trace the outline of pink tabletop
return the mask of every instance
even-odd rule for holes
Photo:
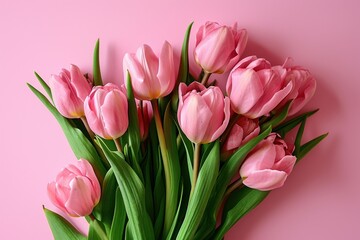
[[[25,1],[2,1],[0,12],[0,62],[2,89],[0,96],[1,163],[0,186],[1,191],[0,218],[1,239],[52,239],[41,205],[56,210],[47,197],[46,186],[56,175],[61,168],[75,159],[56,121],[29,90],[24,83],[29,82],[40,88],[33,74],[35,70],[46,79],[73,63],[86,71],[91,71],[93,46],[97,38],[101,38],[101,63],[105,82],[122,82],[122,59],[125,52],[134,52],[141,44],[146,43],[158,50],[165,39],[174,46],[178,56],[186,27],[191,21],[195,21],[191,44],[191,50],[194,45],[195,33],[201,24],[209,20],[231,25],[235,22],[248,30],[250,40],[245,55],[255,54],[268,59],[275,65],[282,64],[287,56],[293,57],[296,63],[310,69],[317,79],[318,87],[316,95],[305,109],[321,108],[319,113],[309,119],[305,138],[308,140],[329,130],[329,137],[299,164],[282,189],[276,190],[257,208],[238,223],[228,234],[225,239],[259,240],[264,239],[291,240],[304,239],[360,239],[359,217],[360,189],[360,162],[357,156],[359,131],[360,75],[360,16],[358,12],[360,5],[356,0],[340,1],[315,0],[311,1],[277,0],[261,1],[227,0],[174,1],[168,0],[134,1],[43,1],[39,0]],[[77,221],[80,227],[84,231],[81,221]]]

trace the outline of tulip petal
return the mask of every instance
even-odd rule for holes
[[[66,209],[62,203],[62,201],[59,201],[59,200],[56,193],[56,183],[54,182],[50,182],[47,187],[47,191],[50,201],[57,207],[64,212],[67,212]]]
[[[159,94],[160,95],[155,98],[163,97],[169,94],[173,89],[175,85],[176,79],[176,72],[174,64],[173,50],[170,44],[166,41],[163,45],[161,53],[159,59],[159,67],[157,75],[157,79],[158,78],[160,83],[159,86],[161,89]]]
[[[224,102],[224,110],[223,108],[224,116],[223,121],[221,126],[219,126],[217,130],[213,133],[209,142],[215,141],[217,139],[223,134],[227,127],[229,122],[231,113],[230,108],[230,99],[227,97],[225,97]],[[217,117],[221,114],[217,112],[215,113]]]
[[[89,215],[92,211],[94,204],[91,198],[91,192],[92,186],[90,180],[85,177],[77,176],[79,177],[74,178],[70,185],[71,190],[70,195],[68,200],[65,204],[65,206],[69,213],[74,216],[84,216]]]
[[[291,155],[287,155],[283,157],[283,158],[276,162],[272,168],[274,170],[276,170],[283,171],[289,175],[291,173],[294,166],[296,162],[296,157]]]
[[[240,174],[243,178],[248,176],[252,174],[252,172],[265,169],[271,169],[275,162],[276,153],[274,144],[266,139],[262,141],[254,148],[255,149],[251,152],[250,152],[240,169]]]
[[[265,170],[261,170],[254,172],[247,177],[243,182],[243,184],[251,188],[256,189],[263,191],[267,191],[282,187],[287,177],[286,173],[282,171],[272,170],[267,169]]]
[[[250,69],[245,70],[239,69],[231,73],[228,80],[227,92],[230,98],[233,111],[239,114],[243,114],[249,111],[256,103],[263,94],[263,90],[262,85],[258,76],[254,70]]]
[[[236,124],[235,124],[231,130],[226,141],[223,146],[223,149],[226,151],[230,151],[240,146],[242,142],[243,138],[244,132],[242,127]]]
[[[184,102],[182,108],[180,113],[179,111],[179,123],[182,129],[186,135],[192,142],[200,143],[204,140],[205,132],[210,122],[212,114],[211,110],[209,108],[203,99],[197,94],[193,93],[188,95]]]
[[[99,201],[101,193],[101,189],[100,184],[97,178],[92,166],[91,165],[88,161],[84,159],[80,159],[78,165],[79,163],[79,169],[81,169],[82,175],[87,177],[91,182],[93,188],[92,197],[93,202],[97,203]]]
[[[119,90],[113,90],[108,92],[106,96],[103,104],[101,107],[102,116],[101,117],[103,120],[104,128],[109,136],[113,139],[116,139],[124,134],[128,127],[128,105],[126,96]]]
[[[76,93],[76,96],[83,102],[87,96],[88,96],[91,91],[91,85],[82,73],[80,69],[75,65],[71,65],[70,68],[70,77],[72,86],[74,86],[74,89]]]

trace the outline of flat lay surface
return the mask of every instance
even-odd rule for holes
[[[360,133],[358,105],[360,101],[359,89],[360,35],[358,10],[360,5],[357,1],[334,1],[316,0],[312,1],[274,0],[260,2],[229,0],[170,1],[160,0],[149,1],[137,0],[125,2],[111,1],[101,3],[96,1],[62,1],[58,3],[40,0],[3,2],[0,11],[1,46],[0,63],[3,90],[0,95],[1,166],[0,187],[2,191],[0,203],[1,218],[0,227],[3,239],[51,239],[52,235],[42,210],[42,205],[59,212],[50,202],[46,190],[47,183],[52,181],[61,168],[76,160],[57,122],[26,86],[26,81],[39,88],[33,72],[38,72],[47,82],[51,74],[56,74],[63,68],[75,64],[85,72],[91,72],[93,48],[97,39],[100,38],[100,57],[104,82],[119,84],[123,81],[122,61],[125,52],[135,52],[140,45],[146,43],[158,51],[166,39],[175,48],[175,55],[179,56],[184,33],[189,23],[194,22],[190,43],[190,57],[191,71],[197,74],[200,70],[194,62],[192,51],[195,44],[195,35],[198,28],[208,20],[230,25],[237,24],[248,31],[249,41],[243,56],[255,55],[266,58],[274,65],[281,65],[287,57],[293,57],[294,63],[308,68],[317,80],[317,92],[304,110],[320,108],[319,112],[308,120],[304,138],[308,140],[329,131],[329,136],[296,166],[283,187],[272,192],[267,199],[253,211],[238,222],[226,236],[226,240],[239,239],[249,240],[268,239],[360,239],[358,220],[360,213],[360,175],[358,171],[360,164],[357,154],[358,137]],[[84,231],[83,221],[71,219]],[[215,75],[211,77],[221,79],[226,77]]]

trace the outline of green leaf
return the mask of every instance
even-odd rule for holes
[[[294,153],[294,155],[298,155],[298,154],[300,150],[301,141],[303,134],[306,123],[306,117],[301,123],[301,124],[298,130],[294,144],[295,148]]]
[[[221,203],[223,199],[224,194],[228,185],[235,174],[239,170],[240,166],[247,155],[257,144],[271,133],[271,126],[259,135],[251,140],[243,146],[236,151],[224,164],[221,169],[218,177],[206,211],[207,216],[204,217],[204,220],[202,225],[196,236],[196,239],[202,239],[210,233],[215,228],[216,224],[216,216]]]
[[[86,240],[86,237],[83,235],[77,230],[64,218],[58,214],[44,207],[43,209],[48,222],[55,240]]]
[[[294,128],[299,124],[305,119],[309,117],[318,111],[320,109],[315,109],[317,110],[310,111],[289,120],[281,124],[275,128],[274,127],[273,131],[278,133],[282,138],[284,138],[286,134]]]
[[[168,158],[169,175],[170,187],[169,191],[166,192],[166,196],[169,200],[165,210],[165,219],[163,236],[166,237],[174,219],[179,202],[179,192],[181,173],[179,160],[178,156],[176,127],[172,115],[172,109],[169,103],[165,111],[164,118],[164,135],[165,135]]]
[[[28,85],[31,90],[40,100],[54,116],[60,125],[73,151],[75,155],[78,159],[83,158],[89,161],[93,167],[96,174],[100,182],[102,182],[104,175],[105,177],[106,170],[102,163],[100,158],[95,148],[83,133],[79,129],[72,126],[69,120],[63,117],[58,111],[49,101],[44,95],[31,85],[29,83]]]
[[[167,237],[166,240],[170,240],[174,238],[174,234],[175,234],[176,227],[178,223],[181,207],[183,199],[183,188],[181,188],[181,191],[179,203],[174,220],[172,225],[170,229]]]
[[[178,75],[177,82],[174,89],[178,89],[178,86],[180,82],[185,82],[183,83],[189,84],[189,61],[188,56],[189,42],[191,30],[193,23],[193,21],[188,27],[185,34],[182,47],[181,54],[179,70]],[[177,108],[178,98],[178,91],[173,91],[172,99],[171,100],[172,104],[172,108],[176,113]]]
[[[240,219],[246,214],[257,206],[261,202],[265,199],[269,192],[252,189],[245,187],[235,190],[230,196],[224,208],[223,213],[223,218],[222,223],[216,231],[215,235],[211,239],[217,240],[221,240],[229,229]]]
[[[37,72],[34,72],[35,75],[38,80],[48,95],[50,99],[52,99],[52,95],[51,90],[49,86],[47,84],[41,77]]]
[[[185,147],[186,155],[188,170],[190,179],[190,183],[192,180],[192,174],[193,170],[192,165],[192,161],[194,154],[194,146],[192,142],[188,139],[181,129],[178,123],[176,123],[176,125],[178,129],[179,134],[182,140],[184,147]]]
[[[108,238],[103,228],[103,224],[96,219],[92,219],[90,222],[89,230],[88,235],[88,240],[108,240]]]
[[[115,194],[118,187],[118,185],[114,174],[112,169],[109,169],[106,175],[105,176],[102,186],[102,193],[101,198],[99,203],[102,206],[101,211],[102,221],[105,227],[107,232],[110,232],[111,227],[113,220],[115,205],[116,200],[115,199]]]
[[[153,194],[152,181],[153,175],[152,164],[153,166],[151,155],[151,148],[150,144],[148,144],[143,163],[143,167],[142,167],[144,175],[144,181],[146,200],[146,207],[150,217],[153,222],[154,219],[154,211],[153,198]]]
[[[265,130],[266,129],[270,126],[273,128],[274,128],[280,124],[281,122],[285,120],[288,114],[289,108],[291,104],[291,101],[288,101],[284,107],[283,107],[281,111],[276,114],[268,121],[261,125],[261,130]]]
[[[101,74],[100,66],[99,53],[99,49],[100,41],[99,38],[96,42],[95,49],[94,47],[93,62],[93,81],[94,86],[103,85]]]
[[[219,170],[220,158],[220,145],[219,141],[216,141],[212,148],[199,172],[198,178],[196,184],[193,194],[190,198],[188,208],[182,225],[177,236],[177,240],[189,239],[193,239],[196,232],[200,224],[202,219],[212,191],[214,187]]]
[[[300,151],[298,155],[297,156],[297,163],[300,160],[310,151],[325,138],[327,137],[328,133],[324,134],[311,140],[304,144],[300,147]]]
[[[111,229],[109,236],[109,240],[122,240],[124,236],[126,221],[126,213],[124,204],[119,187],[116,190],[116,198],[115,205],[114,216]]]
[[[138,117],[137,113],[137,109],[134,96],[131,81],[131,77],[128,71],[126,84],[128,103],[128,109],[129,125],[127,131],[122,139],[125,139],[130,151],[129,152],[130,156],[128,157],[130,161],[131,165],[142,181],[143,179],[141,169],[139,165],[142,159],[140,145],[140,134]]]
[[[155,239],[154,236],[154,232],[151,221],[146,209],[145,200],[145,191],[144,186],[142,182],[136,173],[129,165],[125,160],[123,154],[117,151],[111,151],[107,147],[105,143],[99,138],[98,140],[113,170],[121,192],[124,204],[131,228],[131,234],[135,239],[140,240],[144,239],[149,240]]]

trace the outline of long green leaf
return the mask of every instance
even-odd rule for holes
[[[298,155],[299,151],[300,151],[300,147],[302,138],[306,123],[306,119],[308,118],[305,118],[301,123],[301,124],[298,130],[294,144],[295,148],[294,153],[293,153],[295,156]]]
[[[291,101],[289,101],[283,108],[281,111],[274,116],[268,121],[261,125],[261,130],[265,130],[266,129],[270,126],[273,128],[274,128],[279,125],[279,124],[285,120],[288,114],[289,108],[291,104]]]
[[[114,216],[111,229],[109,236],[109,240],[122,240],[124,236],[126,221],[126,213],[124,204],[119,187],[116,190],[116,198],[115,205]]]
[[[98,178],[101,183],[106,173],[106,170],[102,163],[100,158],[96,150],[84,134],[78,129],[73,127],[68,120],[61,115],[58,111],[49,101],[45,96],[30,84],[27,84],[31,90],[40,100],[54,116],[60,125],[73,151],[75,155],[78,159],[83,158],[89,161],[93,167]]]
[[[201,226],[199,231],[197,232],[196,239],[203,239],[215,229],[216,223],[216,216],[221,203],[223,199],[224,194],[229,183],[247,155],[257,144],[271,133],[271,126],[258,136],[254,138],[247,143],[236,151],[221,168],[220,172],[218,177],[206,211],[206,216]]]
[[[180,63],[177,81],[175,87],[175,89],[177,89],[180,82],[185,82],[183,83],[189,84],[189,60],[188,56],[189,42],[191,30],[193,23],[193,21],[187,28],[184,38],[181,53]],[[178,91],[173,91],[173,93],[171,101],[172,105],[172,109],[176,112],[177,108],[178,98]]]
[[[319,109],[314,110],[309,112],[307,112],[289,120],[281,124],[275,128],[274,127],[273,131],[278,133],[283,139],[287,133],[294,128],[299,124],[305,119],[316,113]]]
[[[86,237],[83,235],[77,230],[64,218],[58,214],[48,209],[44,208],[43,209],[46,217],[51,229],[53,235],[55,240],[86,240]]]
[[[235,190],[230,196],[224,208],[223,222],[220,227],[215,234],[211,239],[217,240],[221,240],[227,231],[241,218],[247,213],[257,206],[267,196],[269,192],[261,191],[252,189],[245,187]]]
[[[116,190],[118,186],[115,176],[112,169],[109,169],[106,175],[105,176],[102,186],[102,193],[99,205],[100,204],[102,205],[101,212],[102,219],[101,219],[107,231],[109,234],[113,220],[115,205],[116,202],[115,197]]]
[[[34,72],[35,75],[38,80],[48,95],[50,99],[52,99],[52,95],[51,90],[49,86],[47,84],[41,77],[37,72]]]
[[[93,82],[95,86],[102,85],[103,85],[101,74],[100,66],[99,49],[100,42],[99,38],[96,42],[94,50],[93,59]]]
[[[300,151],[297,157],[297,161],[299,161],[301,159],[310,151],[325,138],[327,137],[328,133],[324,134],[311,140],[304,144],[300,147]]]
[[[191,196],[185,218],[177,236],[177,240],[189,239],[193,239],[195,234],[202,219],[209,199],[212,192],[218,175],[220,160],[220,144],[217,140],[206,159],[200,170],[193,195]]]
[[[133,169],[129,165],[125,160],[123,154],[117,151],[111,151],[107,147],[105,143],[99,138],[98,140],[113,170],[119,186],[121,192],[129,222],[131,230],[131,235],[134,236],[134,239],[141,240],[150,240],[154,239],[154,232],[151,221],[146,209],[145,200],[145,191],[143,183]]]

